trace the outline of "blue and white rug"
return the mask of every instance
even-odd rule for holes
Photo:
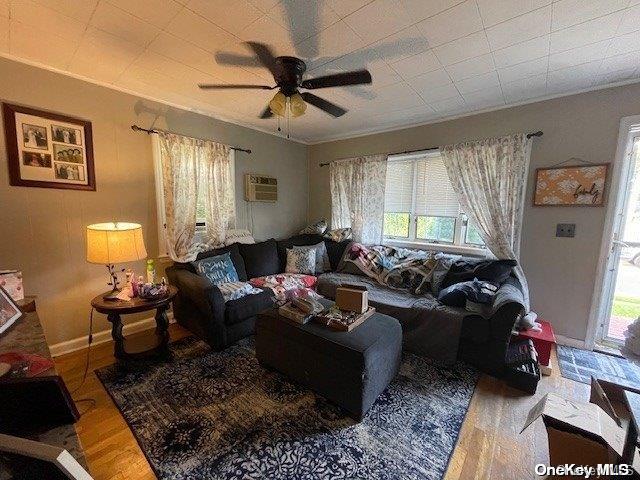
[[[624,358],[597,352],[589,351],[561,345],[557,345],[557,352],[560,372],[563,377],[590,385],[592,376],[601,379],[637,388],[640,388],[640,366]]]
[[[339,408],[275,372],[263,369],[257,362],[251,339],[220,352],[211,352],[207,345],[192,336],[172,344],[173,360],[167,362],[104,367],[96,373],[127,421],[154,471],[160,480],[195,479],[439,479],[444,475],[478,378],[476,370],[462,364],[444,368],[416,355],[404,354],[400,372],[360,423],[356,423]]]

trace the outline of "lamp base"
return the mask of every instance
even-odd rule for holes
[[[119,289],[115,289],[110,292],[104,295],[103,296],[103,300],[108,301],[117,301],[119,300],[117,296],[119,295],[120,291]]]

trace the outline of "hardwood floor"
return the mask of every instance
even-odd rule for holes
[[[553,358],[553,375],[542,378],[535,396],[530,396],[508,387],[504,383],[486,375],[482,376],[476,388],[445,478],[449,480],[468,479],[519,479],[536,478],[533,468],[535,464],[547,462],[548,458],[546,434],[542,422],[538,421],[524,433],[520,434],[524,419],[531,406],[547,392],[553,392],[571,398],[588,401],[589,386],[560,377],[555,354]],[[128,426],[93,372],[94,370],[113,363],[113,344],[107,343],[90,348],[90,371],[84,386],[74,394],[74,399],[89,398],[95,399],[95,406],[84,413],[76,426],[83,445],[91,473],[95,480],[126,480],[155,479],[154,475]],[[80,384],[84,370],[86,349],[56,358],[56,366],[72,392]],[[177,325],[171,325],[170,330],[172,341],[183,337],[188,333]],[[83,402],[77,404],[81,412],[88,409],[89,403]]]

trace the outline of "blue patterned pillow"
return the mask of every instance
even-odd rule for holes
[[[191,263],[198,274],[205,277],[210,280],[213,285],[218,285],[224,283],[235,282],[239,281],[239,277],[231,259],[230,252],[221,255],[208,257]]]

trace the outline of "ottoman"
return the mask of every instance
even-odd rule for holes
[[[307,387],[348,411],[356,420],[360,420],[397,373],[401,359],[402,330],[398,321],[393,317],[376,313],[350,332],[337,332],[312,322],[300,325],[279,316],[276,308],[259,314],[256,323],[255,347],[258,361],[263,365],[283,373],[295,381]]]

